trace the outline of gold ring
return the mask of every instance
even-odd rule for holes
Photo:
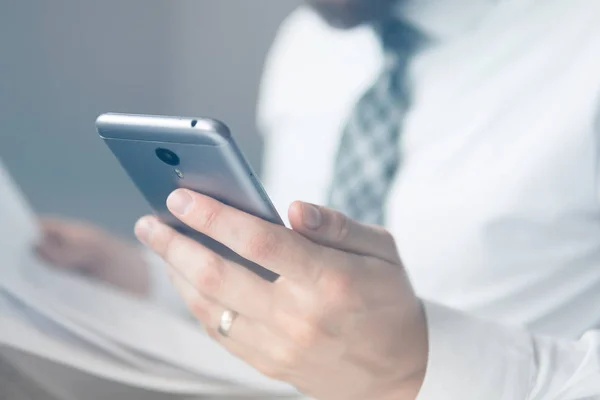
[[[230,332],[234,322],[238,315],[238,313],[234,311],[230,310],[225,310],[221,316],[220,323],[218,327],[218,332],[224,337],[229,337]]]

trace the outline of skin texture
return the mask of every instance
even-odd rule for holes
[[[398,0],[307,0],[308,4],[312,6],[327,22],[333,26],[343,29],[352,28],[361,24],[380,20],[388,18],[391,13],[392,7]]]
[[[282,275],[276,283],[268,283],[242,267],[226,260],[196,242],[178,233],[151,216],[142,218],[136,226],[136,236],[167,262],[173,281],[191,311],[204,326],[210,335],[232,353],[268,376],[292,384],[305,394],[320,400],[415,399],[424,379],[428,352],[426,323],[421,303],[414,293],[399,258],[392,235],[381,228],[359,224],[334,211],[304,203],[293,203],[289,215],[293,230],[266,222],[225,205],[205,196],[185,190],[178,190],[170,196],[167,203],[172,213],[189,226],[223,243],[241,255]],[[217,333],[220,317],[226,308],[239,313],[227,338]]]
[[[185,210],[175,193],[169,199],[169,207],[183,222],[225,244],[243,256],[280,274],[282,278],[270,284],[167,227],[153,217],[145,217],[135,226],[138,238],[166,260],[173,282],[190,309],[214,339],[235,355],[270,377],[290,383],[309,396],[321,400],[411,400],[416,398],[424,379],[428,351],[426,322],[420,301],[415,295],[404,270],[391,235],[383,229],[359,224],[334,211],[299,202],[290,207],[289,215],[293,230],[270,224],[195,193],[183,191],[193,202]],[[139,250],[99,229],[82,223],[46,218],[41,221],[44,237],[37,249],[39,256],[60,268],[65,268],[89,275],[137,296],[147,296],[149,288],[148,272]],[[330,25],[344,29],[389,18],[394,0],[307,0]],[[227,308],[239,312],[228,339],[217,333],[220,317]]]
[[[149,288],[149,276],[146,264],[138,247],[121,240],[100,229],[89,224],[61,219],[47,217],[40,220],[42,238],[36,249],[38,255],[44,260],[58,268],[66,269],[87,275],[139,297],[147,296]]]

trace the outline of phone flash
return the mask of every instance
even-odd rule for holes
[[[184,176],[181,170],[177,169],[175,169],[175,172],[178,178],[183,179]]]

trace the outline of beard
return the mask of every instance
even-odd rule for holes
[[[393,7],[399,0],[307,0],[310,5],[332,26],[343,29],[348,29],[366,23],[383,20],[389,18]]]

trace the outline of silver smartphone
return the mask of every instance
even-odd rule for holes
[[[273,281],[277,279],[277,274],[241,257],[223,245],[189,228],[172,215],[166,207],[166,199],[171,192],[179,188],[186,188],[214,198],[226,204],[275,224],[284,224],[254,172],[236,144],[227,126],[218,120],[209,119],[108,113],[99,116],[96,122],[97,131],[159,218],[180,232],[196,240],[227,258],[248,268],[266,280]]]

